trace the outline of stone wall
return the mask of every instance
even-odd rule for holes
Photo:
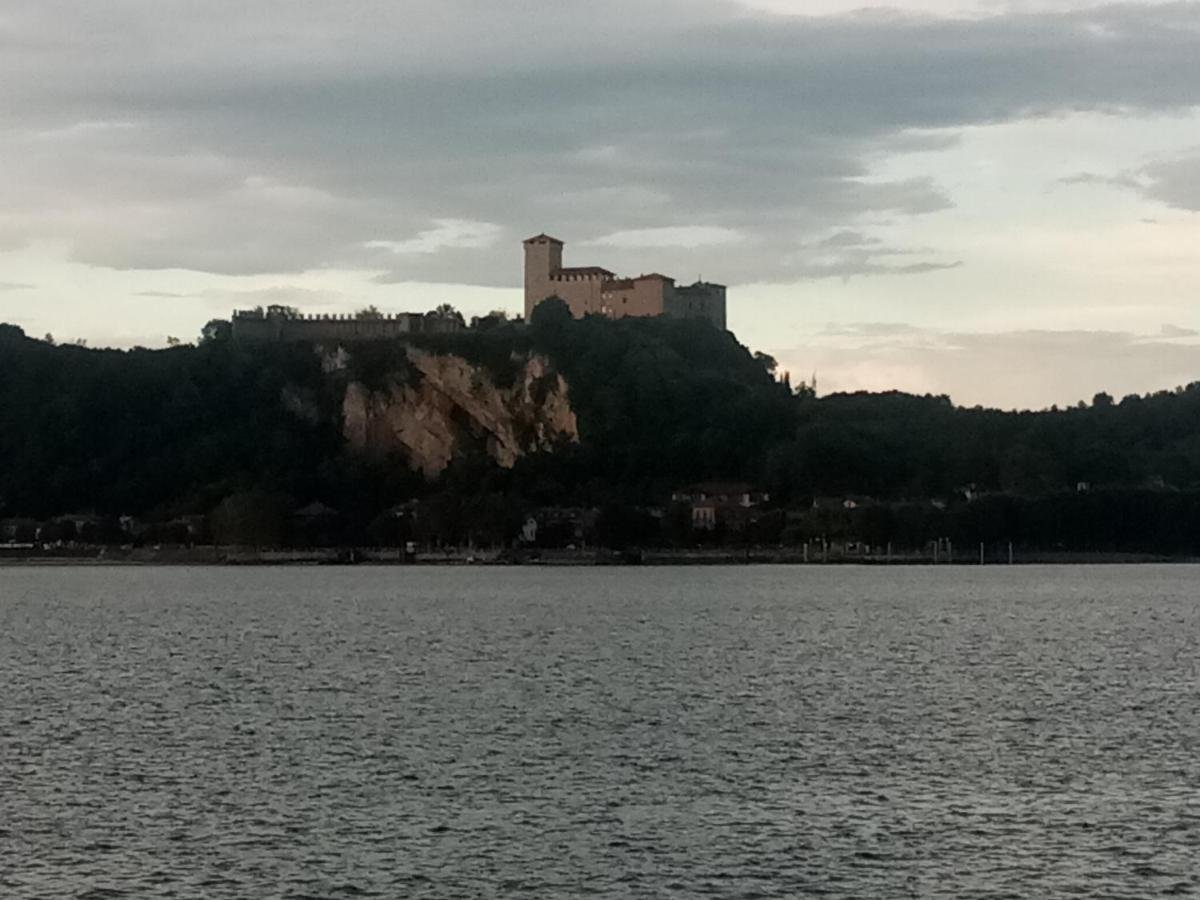
[[[673,290],[673,281],[662,276],[652,275],[629,279],[612,280],[604,284],[602,313],[614,319],[630,316],[654,316],[663,315],[666,310],[666,302]]]
[[[525,258],[524,268],[525,284],[525,321],[529,321],[534,307],[540,302],[555,293],[555,288],[551,283],[551,275],[562,268],[562,242],[545,235],[539,235],[524,242]]]
[[[668,299],[664,314],[678,318],[704,318],[721,330],[726,330],[726,289],[723,285],[701,282],[688,286],[676,287]]]
[[[348,315],[322,315],[294,316],[252,312],[235,312],[232,322],[232,335],[235,340],[246,342],[350,342],[399,339],[412,334],[443,333],[460,330],[461,326],[456,320],[417,313],[406,313],[370,318],[359,318]]]
[[[588,274],[561,274],[550,279],[548,296],[557,296],[565,301],[576,319],[587,315],[601,313],[603,304],[603,286],[607,276],[595,273]]]

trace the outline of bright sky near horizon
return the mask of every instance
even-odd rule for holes
[[[237,308],[281,301],[314,312],[424,309],[449,301],[469,315],[521,307],[521,238],[545,230],[566,241],[567,263],[722,281],[730,286],[730,325],[744,343],[775,355],[797,380],[816,371],[821,392],[862,389],[949,393],[958,403],[1037,408],[1200,381],[1200,2],[921,0],[867,9],[844,0],[562,0],[552,5],[489,0],[358,0],[351,4],[289,0],[0,0],[0,321],[97,345],[162,345],[169,334],[191,340],[206,321]]]

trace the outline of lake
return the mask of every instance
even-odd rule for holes
[[[1009,567],[945,568],[44,568],[0,568],[0,896],[7,898],[574,898],[1146,897],[1200,892],[1200,567]]]

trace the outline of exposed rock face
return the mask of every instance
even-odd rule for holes
[[[348,385],[343,403],[343,427],[350,446],[376,457],[400,450],[413,468],[432,480],[447,467],[465,440],[484,438],[488,454],[502,467],[511,468],[519,457],[564,441],[578,441],[577,419],[570,405],[567,385],[542,356],[530,357],[511,388],[498,387],[485,371],[456,356],[441,356],[410,348],[408,358],[421,377],[415,385],[394,384],[381,391],[372,391],[356,381]]]

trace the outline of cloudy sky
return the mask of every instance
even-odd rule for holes
[[[867,9],[843,0],[438,0],[37,0],[0,1],[0,321],[97,345],[159,345],[235,308],[282,301],[316,312],[352,311],[370,302],[393,312],[452,302],[469,315],[521,306],[521,238],[545,230],[567,241],[568,265],[598,264],[630,275],[650,270],[730,284],[730,325],[745,343],[773,354],[798,378],[816,372],[821,391],[892,388],[949,393],[960,403],[1032,407],[1171,387],[1200,378],[1200,2],[1095,4],[1078,0],[923,0]]]

